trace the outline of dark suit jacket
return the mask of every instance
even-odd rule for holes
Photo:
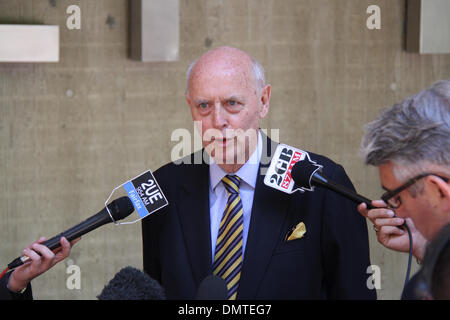
[[[376,299],[376,292],[367,288],[366,282],[369,276],[366,271],[370,263],[366,221],[356,210],[356,204],[326,189],[318,188],[313,192],[287,194],[266,186],[263,181],[264,175],[258,174],[249,230],[237,299]],[[144,271],[161,283],[169,299],[194,299],[201,280],[212,273],[209,209],[209,166],[205,164],[178,164],[170,163],[155,171],[155,176],[170,205],[142,220]],[[354,189],[343,168],[325,157],[310,153],[311,158],[324,166],[324,174],[333,180]],[[285,242],[285,235],[301,221],[305,223],[307,232],[303,238]],[[272,155],[273,145],[269,139],[263,146],[263,157]],[[185,160],[201,159],[201,154],[196,153]],[[267,162],[261,164],[260,169],[269,166]]]
[[[9,279],[10,273],[9,273],[0,279],[0,300],[29,300],[33,299],[32,293],[31,284],[28,284],[27,288],[23,294],[14,293],[10,291],[7,287],[7,284]]]

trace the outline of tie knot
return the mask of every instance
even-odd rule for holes
[[[239,187],[241,180],[238,176],[234,175],[226,175],[222,180],[223,183],[225,187],[229,194],[238,194],[239,192]]]

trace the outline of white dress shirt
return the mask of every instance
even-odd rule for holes
[[[236,172],[229,175],[237,175],[241,180],[239,188],[239,192],[243,208],[243,255],[244,255],[250,221],[254,195],[259,166],[262,152],[262,139],[261,134],[258,130],[258,136],[257,147],[244,165]],[[228,200],[228,194],[221,180],[225,176],[230,173],[225,172],[212,158],[210,161],[209,174],[210,181],[209,186],[210,215],[211,231],[212,262],[214,261],[215,249],[220,223]]]

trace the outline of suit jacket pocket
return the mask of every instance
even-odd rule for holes
[[[297,251],[305,249],[305,244],[307,243],[306,234],[305,237],[288,241],[285,241],[283,237],[282,241],[276,247],[274,255],[282,254],[290,252]]]

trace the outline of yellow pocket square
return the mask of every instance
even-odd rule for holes
[[[286,236],[286,241],[289,241],[302,238],[306,232],[306,227],[304,223],[303,222],[299,222]]]

